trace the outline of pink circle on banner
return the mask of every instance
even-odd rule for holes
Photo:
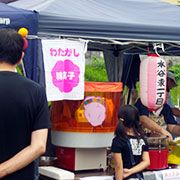
[[[80,68],[71,61],[72,60],[67,59],[64,61],[57,61],[51,72],[52,80],[53,84],[62,92],[68,93],[71,92],[74,87],[78,86],[79,82],[79,80]]]

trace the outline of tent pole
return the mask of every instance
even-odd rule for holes
[[[123,66],[123,60],[124,56],[123,52],[120,52],[119,56],[118,67],[118,82],[121,82],[122,80]]]
[[[115,69],[114,74],[115,72],[114,76],[115,74],[115,82],[118,82],[118,56],[115,56],[114,71]]]

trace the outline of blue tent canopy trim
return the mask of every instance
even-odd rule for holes
[[[16,30],[17,32],[20,28],[25,27],[27,30],[28,28],[28,34],[35,35],[37,35],[38,29],[38,15],[35,11],[20,9],[22,8],[16,8],[4,3],[0,3],[0,28],[11,28]],[[37,61],[37,40],[35,39],[28,39],[28,46],[26,50],[25,51],[25,55],[23,61],[27,77],[35,81],[37,81],[36,73]]]
[[[18,30],[22,27],[28,28],[29,34],[33,35],[37,35],[38,29],[38,17],[37,13],[33,12],[34,11],[26,10],[22,9],[13,7],[8,5],[4,3],[0,3],[0,28],[12,28],[16,30]]]

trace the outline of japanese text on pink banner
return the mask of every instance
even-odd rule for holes
[[[66,92],[67,93],[71,91],[74,87],[78,86],[79,82],[79,80],[80,68],[71,61],[72,60],[67,59],[64,61],[57,61],[51,72],[53,84],[62,92]]]
[[[74,56],[75,57],[79,57],[79,53],[76,52],[76,49],[72,48],[74,49],[68,48],[64,49],[64,50],[60,48],[56,49],[50,48],[50,55],[53,56],[65,56],[70,57]]]

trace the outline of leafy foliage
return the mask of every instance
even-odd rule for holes
[[[168,69],[168,71],[172,71],[174,73],[176,80],[176,81],[180,81],[180,64],[176,64],[178,65],[175,65]]]
[[[168,69],[168,71],[172,71],[174,74],[177,82],[179,86],[175,87],[174,88],[170,90],[170,95],[171,93],[173,103],[177,106],[178,105],[179,107],[179,103],[178,100],[179,102],[180,92],[180,66],[178,63],[177,65],[173,65],[172,67]]]
[[[21,75],[23,75],[23,74],[18,64],[16,67],[17,72]]]
[[[86,64],[85,69],[85,81],[100,82],[108,82],[107,72],[106,71],[104,59],[98,59],[97,57],[93,56],[91,62],[91,64]]]

